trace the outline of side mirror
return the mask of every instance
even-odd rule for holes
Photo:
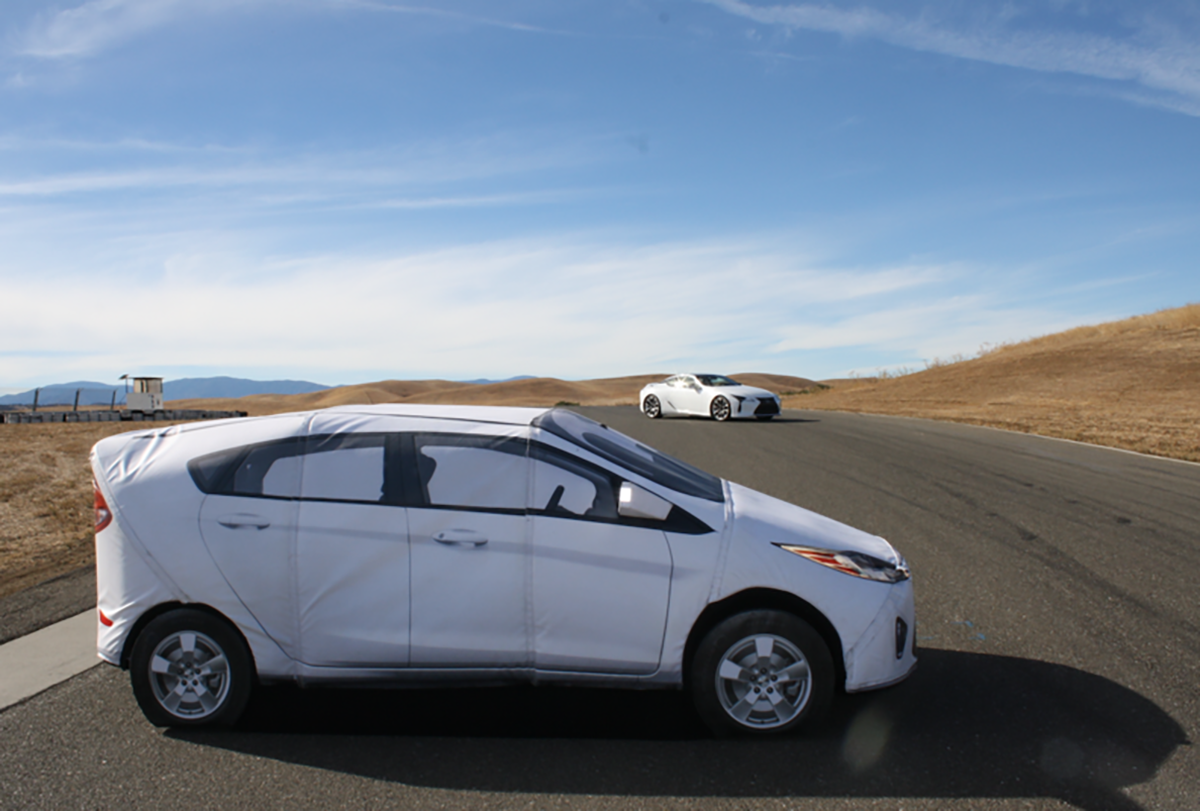
[[[629,482],[623,482],[620,487],[618,513],[622,517],[647,519],[659,521],[665,520],[671,511],[673,504],[649,492],[637,485]]]

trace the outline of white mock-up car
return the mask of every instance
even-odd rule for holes
[[[639,398],[640,408],[645,415],[653,419],[672,416],[704,416],[720,421],[731,419],[748,419],[769,420],[780,412],[780,398],[766,389],[743,385],[726,376],[711,374],[676,374],[663,381],[649,384],[642,388]]]
[[[571,411],[552,409],[383,405],[361,406],[169,427],[109,437],[94,446],[99,656],[130,671],[134,693],[147,718],[157,726],[233,723],[246,705],[253,683],[432,685],[475,680],[689,689],[703,719],[718,733],[784,731],[820,714],[839,686],[853,693],[904,680],[916,663],[913,589],[904,559],[884,540],[696,469]]]

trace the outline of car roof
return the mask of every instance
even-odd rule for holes
[[[343,413],[366,414],[378,416],[399,416],[448,419],[514,425],[529,425],[538,417],[553,409],[544,407],[529,407],[423,404],[380,404],[376,405],[342,405],[320,410],[323,413]]]
[[[336,406],[327,408],[230,419],[188,422],[167,427],[156,427],[152,424],[139,431],[131,431],[115,435],[128,441],[149,435],[167,435],[219,429],[224,425],[297,416],[308,417],[320,414],[336,414],[382,416],[413,417],[518,426],[529,426],[535,419],[553,409],[549,408],[424,404],[401,404],[353,405]],[[111,437],[101,442],[115,439]]]

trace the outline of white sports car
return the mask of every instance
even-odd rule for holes
[[[904,680],[916,664],[913,590],[906,562],[887,541],[703,472],[571,411],[552,409],[390,405],[354,406],[127,433],[101,440],[94,448],[99,656],[130,671],[133,691],[147,719],[159,726],[233,723],[249,701],[252,683],[410,685],[475,682],[560,683],[688,689],[702,718],[718,733],[772,733],[791,729],[821,714],[840,687],[854,693]]]
[[[780,412],[780,398],[770,391],[740,384],[726,376],[711,374],[676,374],[661,382],[648,384],[640,392],[640,408],[645,415],[653,419],[666,416],[706,416],[718,421],[742,418],[769,420]]]

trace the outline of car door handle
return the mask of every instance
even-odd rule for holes
[[[442,530],[433,536],[434,540],[443,544],[470,544],[476,547],[482,546],[488,542],[488,538],[472,530],[458,529]]]
[[[216,520],[220,525],[231,529],[252,528],[259,530],[269,527],[271,522],[266,518],[253,514],[242,513],[222,516]]]

